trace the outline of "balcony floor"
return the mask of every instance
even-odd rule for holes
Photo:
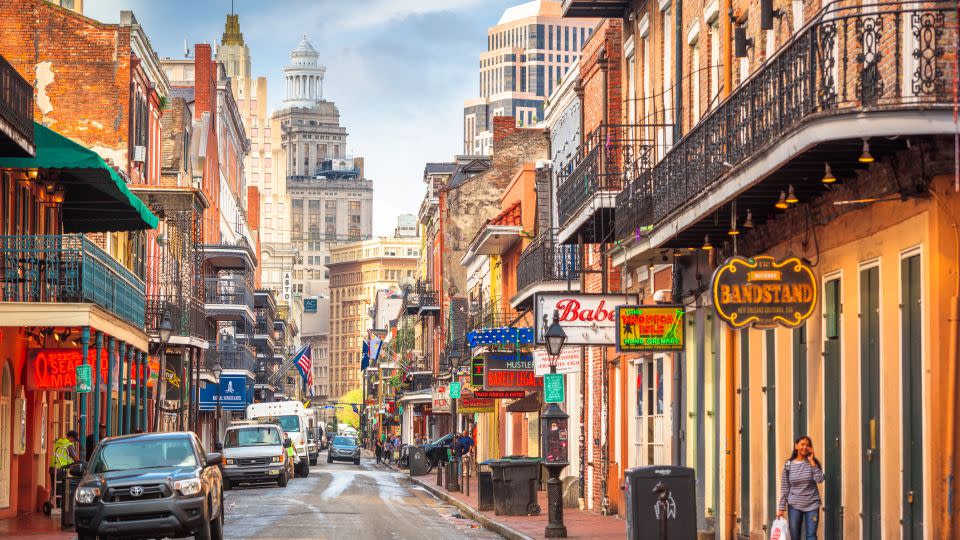
[[[143,330],[132,325],[96,304],[88,303],[44,303],[0,302],[0,327],[22,327],[39,326],[78,327],[89,326],[127,343],[140,350],[148,350],[148,337]]]
[[[557,232],[557,241],[562,244],[573,244],[578,243],[578,233],[582,233],[584,243],[590,244],[613,240],[614,216],[617,191],[605,190],[596,192],[579,210],[575,212]]]

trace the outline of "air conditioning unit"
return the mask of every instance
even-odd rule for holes
[[[133,153],[133,161],[143,163],[146,159],[146,146],[135,145]]]

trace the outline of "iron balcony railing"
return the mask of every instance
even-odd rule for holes
[[[734,90],[729,98],[684,136],[640,181],[624,190],[617,199],[617,232],[627,235],[641,227],[658,224],[680,208],[707,193],[733,167],[767,152],[793,131],[813,120],[829,116],[953,107],[952,86],[956,75],[951,56],[956,50],[956,1],[938,1],[918,3],[888,2],[851,6],[829,5],[747,81]]]
[[[256,367],[256,358],[254,352],[249,346],[239,343],[218,343],[215,349],[221,365],[222,369],[240,369],[255,373]]]
[[[467,332],[482,328],[497,328],[507,326],[517,318],[518,314],[514,310],[504,308],[502,302],[498,299],[493,299],[483,304],[473,305],[468,316]]]
[[[32,145],[34,140],[33,116],[34,112],[33,103],[33,86],[22,77],[6,59],[0,56],[0,117],[14,128],[18,133],[22,137]]]
[[[211,304],[232,305],[253,307],[253,290],[252,283],[243,275],[228,275],[230,276],[212,277],[208,277],[204,279],[205,285],[205,304]]]
[[[550,281],[563,281],[579,279],[580,269],[579,255],[576,246],[567,246],[559,244],[554,233],[551,231],[542,235],[529,244],[520,256],[517,268],[517,290],[521,291],[534,284]]]
[[[146,301],[146,329],[148,333],[155,336],[159,334],[159,328],[164,316],[168,317],[173,325],[173,335],[193,337],[206,340],[211,334],[202,302],[199,298],[191,298],[175,299],[158,296],[149,296]]]
[[[638,137],[645,126],[625,125],[601,125],[586,137],[569,163],[564,166],[559,179],[560,184],[557,190],[558,212],[559,224],[564,225],[589,201],[596,195],[602,192],[618,192],[639,174],[639,168],[649,156],[650,143]]]
[[[3,300],[11,302],[66,303],[94,303],[139,328],[144,328],[145,318],[144,283],[132,272],[120,264],[94,243],[82,235],[1,235],[0,240],[0,280]]]

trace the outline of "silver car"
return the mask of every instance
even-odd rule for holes
[[[360,463],[360,450],[356,438],[348,436],[336,436],[333,439],[328,450],[327,463],[331,463],[336,460],[341,461],[351,461],[358,466]]]

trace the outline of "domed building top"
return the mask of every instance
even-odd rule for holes
[[[323,80],[325,68],[318,63],[319,54],[309,41],[305,34],[298,45],[291,53],[291,64],[283,68],[287,82],[284,104],[292,107],[311,108],[316,106],[323,98]]]
[[[301,41],[295,49],[291,53],[291,62],[296,65],[316,65],[319,54],[309,41],[306,35],[304,35]]]

